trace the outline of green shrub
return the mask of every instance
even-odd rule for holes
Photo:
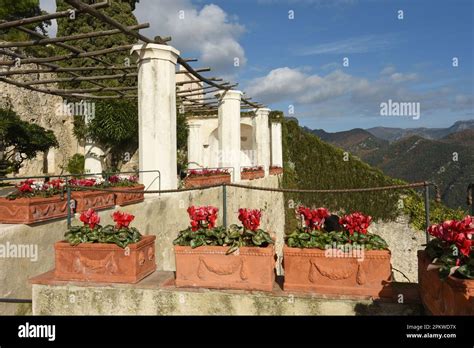
[[[70,174],[78,174],[80,175],[85,173],[85,159],[84,155],[76,153],[69,160],[67,164],[66,169]]]

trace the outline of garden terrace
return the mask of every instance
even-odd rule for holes
[[[238,85],[216,77],[206,77],[202,73],[210,71],[209,67],[195,68],[190,65],[198,59],[182,57],[177,49],[169,45],[171,38],[156,36],[152,39],[141,34],[138,30],[150,27],[148,22],[125,26],[109,16],[102,10],[111,4],[105,1],[89,5],[79,0],[64,0],[70,7],[65,10],[54,13],[0,23],[0,30],[17,30],[29,34],[32,40],[0,43],[1,66],[0,81],[35,92],[45,93],[73,100],[124,99],[138,100],[139,128],[139,171],[159,170],[161,174],[161,188],[147,172],[140,179],[148,189],[174,189],[178,188],[176,146],[176,106],[190,118],[190,137],[189,161],[191,167],[233,167],[232,182],[240,181],[240,167],[247,165],[263,165],[268,176],[270,165],[282,167],[281,127],[268,122],[269,109],[234,88]],[[108,26],[106,30],[49,38],[25,26],[53,19],[71,21],[84,16]],[[115,35],[125,35],[129,40],[128,44],[99,48],[87,52],[75,43]],[[87,142],[86,147],[86,170],[90,172],[102,172],[104,151],[98,144]],[[197,119],[207,120],[206,115],[216,116],[219,123],[211,130],[213,146],[209,148],[209,134],[200,134]],[[120,65],[110,63],[109,54],[129,51],[131,55],[128,62]],[[220,152],[218,163],[212,164],[204,160],[210,150]],[[66,64],[79,58],[88,63],[83,66],[71,67]],[[33,48],[51,48],[35,54]],[[103,81],[116,81],[114,86],[105,85]],[[56,77],[44,77],[44,73],[54,73]],[[249,116],[240,118],[243,111],[249,111]],[[68,87],[77,82],[81,87]],[[28,48],[28,54],[23,51]],[[249,150],[252,154],[249,160]]]
[[[156,261],[158,271],[172,272],[176,269],[172,242],[176,237],[177,231],[184,229],[188,223],[186,208],[192,205],[218,205],[221,212],[218,216],[218,224],[228,226],[238,221],[235,213],[241,207],[263,209],[262,227],[276,237],[275,250],[277,255],[276,274],[282,275],[281,265],[285,224],[285,213],[287,209],[284,198],[285,194],[293,193],[304,194],[348,194],[353,190],[299,190],[279,189],[279,176],[270,176],[250,181],[247,185],[232,184],[198,189],[150,191],[147,193],[160,193],[160,195],[147,195],[143,202],[129,205],[120,209],[137,216],[133,224],[146,235],[155,235]],[[31,245],[38,245],[37,261],[33,262],[26,258],[8,258],[4,260],[4,267],[0,269],[2,279],[9,279],[7,288],[2,289],[3,297],[26,299],[30,297],[31,289],[28,285],[28,278],[47,272],[54,268],[53,243],[62,239],[68,225],[66,218],[30,225],[0,225],[0,244]],[[378,222],[372,227],[386,239],[392,251],[392,263],[395,268],[410,276],[410,281],[417,282],[411,275],[416,275],[416,252],[424,242],[424,233],[408,229],[406,222],[398,220],[390,223]],[[386,190],[400,190],[419,187],[429,187],[428,183],[372,188],[377,191]],[[3,313],[20,313],[25,310],[25,305],[3,304]],[[42,289],[37,294],[54,293],[54,289],[59,283],[52,283],[46,286],[40,285],[35,289]],[[108,208],[98,212],[104,224],[110,222],[112,209]],[[270,300],[277,298],[279,304],[287,295],[278,292],[270,296]],[[350,301],[345,306],[347,313],[354,313],[355,301]],[[174,290],[166,296],[179,297],[180,291]],[[156,291],[162,294],[162,286],[158,284],[150,294]],[[121,191],[119,187],[111,189],[96,189],[100,191]],[[371,189],[352,189],[361,194]],[[26,270],[19,275],[16,271],[19,267]],[[405,281],[401,275],[395,273],[397,279]],[[413,299],[417,297],[410,292],[407,296]],[[331,306],[332,301],[320,306]],[[58,289],[64,290],[64,282]],[[191,291],[192,295],[201,292]],[[282,311],[292,310],[285,307]],[[335,299],[335,305],[341,301]],[[141,283],[135,285],[140,289]],[[413,238],[405,238],[409,234]],[[95,309],[90,309],[93,314]],[[400,309],[403,314],[405,309]]]

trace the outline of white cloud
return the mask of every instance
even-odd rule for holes
[[[297,55],[307,56],[310,55],[333,54],[351,54],[371,52],[379,51],[388,49],[398,42],[397,37],[393,34],[378,35],[373,34],[369,35],[361,36],[320,44],[313,46],[306,46],[296,51]]]
[[[391,80],[398,83],[410,81],[414,81],[418,79],[418,75],[415,73],[403,74],[405,73],[394,72],[396,73],[391,74],[390,77]]]
[[[332,117],[336,115],[356,115],[375,116],[379,114],[380,103],[390,99],[398,101],[415,102],[420,102],[422,112],[430,112],[449,109],[464,110],[473,109],[473,97],[462,94],[455,95],[454,89],[444,86],[439,86],[435,88],[421,90],[411,87],[417,87],[404,83],[418,80],[418,74],[396,72],[394,68],[384,69],[379,76],[371,80],[346,73],[341,70],[335,70],[325,75],[311,74],[298,69],[285,67],[271,70],[267,75],[251,80],[247,87],[247,92],[263,103],[287,103],[295,104],[299,110],[306,109],[314,117]]]
[[[177,48],[184,55],[189,52],[197,53],[202,66],[209,65],[214,72],[228,74],[235,72],[234,59],[238,57],[240,66],[244,66],[247,61],[244,50],[237,39],[245,32],[245,27],[238,23],[237,19],[229,15],[217,5],[211,4],[198,8],[188,0],[140,0],[134,13],[140,22],[149,22],[151,27],[143,32],[149,36],[171,36],[172,40],[169,44]]]

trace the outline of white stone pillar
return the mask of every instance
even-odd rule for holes
[[[271,160],[272,166],[283,167],[282,141],[282,137],[281,122],[272,122],[271,125]]]
[[[101,148],[97,146],[94,142],[90,140],[86,140],[85,147],[85,161],[84,168],[86,173],[96,174],[100,174],[103,170],[104,152]]]
[[[161,179],[161,189],[177,189],[177,155],[176,132],[176,87],[175,78],[176,62],[180,52],[171,46],[155,44],[134,45],[131,52],[138,56],[138,103],[139,125],[139,170],[159,170]],[[159,189],[159,183],[156,177],[157,173],[140,173],[140,180],[148,189],[155,190]]]
[[[219,167],[229,167],[233,168],[232,182],[236,182],[240,181],[240,163],[241,141],[240,114],[240,105],[242,93],[241,91],[233,90],[229,90],[225,92],[221,92],[222,98],[218,110],[218,128],[219,150]]]
[[[267,108],[260,108],[255,111],[256,115],[253,120],[256,146],[256,157],[258,166],[263,166],[265,172],[265,176],[269,176],[269,170],[271,158],[270,137],[270,129],[268,121],[268,117],[271,110]]]
[[[188,126],[189,132],[187,141],[188,153],[188,168],[191,169],[199,168],[203,167],[203,146],[201,134],[201,123],[197,120],[188,120]]]

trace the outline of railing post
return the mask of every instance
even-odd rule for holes
[[[66,181],[67,189],[67,228],[70,229],[71,225],[72,216],[71,207],[71,189],[68,183],[68,181]]]
[[[428,232],[428,228],[430,225],[430,206],[429,197],[430,199],[429,192],[429,183],[425,182],[424,190],[425,192],[424,196],[425,214],[425,229],[426,243],[428,243],[430,239],[429,233]]]
[[[222,191],[223,197],[223,224],[224,228],[227,228],[227,192],[226,185],[225,183],[221,186],[223,187]]]
[[[471,216],[474,216],[474,202],[473,195],[474,187],[474,183],[470,183],[468,186],[467,191],[467,205],[470,205],[471,207]]]

